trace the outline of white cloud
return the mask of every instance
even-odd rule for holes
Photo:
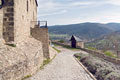
[[[120,0],[107,0],[107,3],[110,4],[120,6]]]
[[[60,11],[51,13],[41,14],[40,13],[39,17],[47,16],[54,15],[63,14],[67,12],[67,10],[64,10]]]
[[[69,24],[73,23],[88,22],[100,22],[104,23],[111,22],[120,22],[120,13],[119,13],[120,11],[115,12],[113,11],[107,12],[107,10],[105,11],[101,11],[101,13],[97,13],[96,11],[95,15],[93,12],[93,16],[91,12],[85,13],[83,14],[83,13],[80,14],[82,15],[78,15],[78,17],[71,17],[71,16],[66,18],[66,16],[62,17],[58,19],[54,19],[54,16],[53,18],[53,19],[48,18],[48,16],[53,16],[53,15],[58,16],[61,14],[66,14],[70,9],[71,11],[75,9],[77,10],[81,10],[81,8],[87,9],[88,7],[95,8],[96,6],[99,7],[110,4],[114,6],[120,6],[120,0],[98,0],[100,1],[96,0],[94,1],[90,0],[86,1],[74,0],[65,0],[69,2],[67,3],[61,2],[63,3],[53,0],[39,0],[39,7],[38,9],[39,13],[38,11],[39,15],[38,17],[40,20],[44,19],[49,20],[49,24],[51,25],[55,24],[53,25],[60,24]],[[84,14],[87,14],[89,15],[87,15],[84,16]]]
[[[70,3],[69,6],[88,6],[94,4],[93,2],[72,2],[74,3]]]

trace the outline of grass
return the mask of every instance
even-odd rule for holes
[[[12,47],[16,47],[16,44],[5,44]]]
[[[117,55],[116,55],[110,51],[105,51],[104,54],[110,57],[117,58]]]
[[[60,40],[57,42],[64,43],[64,40]]]
[[[78,50],[80,49],[70,47],[68,46],[59,45],[54,43],[54,46],[61,46],[68,49],[73,50]]]
[[[69,35],[65,34],[50,34],[50,37],[61,37],[59,38],[63,37],[67,37]]]
[[[72,50],[79,50],[81,49],[74,48],[67,46],[62,46],[65,48]]]
[[[52,59],[48,59],[44,60],[42,66],[41,64],[40,69],[44,69],[44,66],[50,63],[51,61],[52,63],[52,60],[57,56],[55,55]]]
[[[98,50],[96,48],[92,47],[87,47],[88,49],[93,50]]]
[[[57,51],[59,53],[62,51],[54,47],[52,48]]]
[[[32,75],[28,75],[23,78],[20,80],[24,80],[28,78],[32,77]]]
[[[42,65],[41,65],[40,69],[44,69],[44,66],[50,63],[52,61],[49,59],[45,59],[47,60],[44,60]]]

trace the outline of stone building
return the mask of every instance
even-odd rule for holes
[[[83,48],[84,48],[84,42],[80,39],[77,37],[73,35],[72,36],[70,40],[71,42],[71,47],[74,48],[80,48],[78,47]]]
[[[40,27],[40,23],[41,22],[37,21],[37,9],[38,3],[37,5],[37,0],[1,0],[0,19],[0,38],[4,40],[7,43],[11,44],[11,42],[17,45],[18,44],[23,41],[28,37],[32,35],[34,38],[42,42],[43,46],[44,57],[47,58],[49,58],[49,42],[48,31],[47,27],[41,26],[43,27]]]
[[[46,23],[46,26],[41,28],[39,24],[39,21],[37,21],[37,9],[38,3],[37,5],[37,0],[0,0],[0,43],[1,41],[0,46],[0,80],[20,80],[25,77],[29,75],[35,74],[40,68],[40,67],[43,63],[43,60],[47,58],[53,58],[56,53],[49,45],[49,41],[47,25]]]
[[[37,7],[38,5],[36,0],[0,0],[2,2],[0,3],[4,3],[1,6],[0,13],[3,13],[1,14],[0,15],[0,37],[4,39],[6,43],[7,42],[11,42],[18,43],[23,41],[26,37],[30,36],[30,23],[33,21],[37,21]]]

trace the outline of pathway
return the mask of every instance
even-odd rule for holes
[[[93,80],[86,72],[78,63],[74,58],[74,56],[73,58],[74,53],[78,53],[82,51],[73,51],[60,47],[58,48],[62,50],[62,52],[58,54],[54,60],[49,64],[45,66],[43,70],[41,70],[35,75],[29,79],[27,80]]]

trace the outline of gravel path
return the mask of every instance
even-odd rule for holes
[[[75,53],[82,52],[80,51],[71,51],[60,47],[59,49],[63,50],[62,51],[61,53],[57,55],[55,59],[49,64],[45,66],[43,70],[41,70],[35,75],[29,79],[27,80],[93,80],[86,72],[77,62],[74,58],[73,55]]]

